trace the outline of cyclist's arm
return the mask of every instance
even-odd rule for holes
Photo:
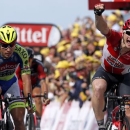
[[[40,81],[42,94],[46,93],[47,95],[48,93],[48,88],[46,83],[44,79],[43,79]]]
[[[27,97],[28,95],[28,93],[32,93],[31,80],[30,74],[25,74],[21,76],[22,78],[23,84],[23,88],[24,96]]]
[[[42,94],[46,94],[44,93],[48,94],[48,88],[46,82],[45,83],[46,73],[44,71],[44,67],[42,63],[37,61],[38,66],[37,69],[38,77],[40,80],[40,82]]]
[[[102,15],[101,16],[95,15],[95,23],[98,30],[104,35],[105,35],[106,39],[107,37],[107,42],[105,43],[109,44],[109,43],[114,45],[115,44],[119,44],[121,39],[122,35],[121,33],[109,28]]]
[[[103,35],[107,35],[108,34],[110,29],[109,28],[102,15],[101,16],[95,15],[95,23],[96,27]]]
[[[15,51],[19,56],[19,66],[21,70],[21,76],[23,83],[23,88],[24,96],[28,96],[28,93],[32,93],[31,89],[32,87],[31,88],[31,83],[30,72],[31,74],[29,63],[29,59],[28,54],[25,48],[17,44],[15,50]]]

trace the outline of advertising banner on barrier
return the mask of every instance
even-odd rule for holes
[[[41,118],[41,121],[40,126],[41,130],[52,130],[52,128],[53,126],[57,115],[60,110],[60,103],[56,101],[51,102],[47,107],[46,105],[46,107],[43,114]]]
[[[59,120],[57,124],[56,130],[63,130],[65,125],[66,120],[68,112],[69,112],[71,105],[70,103],[64,103],[63,107],[62,112],[60,115]]]
[[[79,106],[79,102],[77,101],[72,101],[71,107],[68,113],[64,127],[64,129],[62,130],[79,130],[79,124],[80,122],[79,117],[79,113],[80,109]]]
[[[40,126],[40,130],[97,130],[98,128],[97,121],[96,121],[92,106],[90,101],[85,101],[81,109],[79,106],[79,102],[74,100],[71,102],[66,102],[61,106],[60,102],[58,101],[53,101],[47,106],[46,107],[43,113],[41,120]],[[106,121],[107,115],[106,113],[105,117],[105,121]]]
[[[21,45],[26,46],[38,46],[42,47],[47,46],[53,46],[57,44],[60,40],[61,36],[61,33],[59,29],[56,25],[50,24],[39,24],[23,23],[6,23],[9,25],[15,28],[17,32],[18,36],[17,43],[18,41]]]

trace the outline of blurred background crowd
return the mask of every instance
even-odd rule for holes
[[[91,85],[91,80],[95,72],[100,65],[101,62],[102,52],[103,47],[106,42],[105,37],[96,29],[94,21],[91,17],[87,17],[81,18],[76,18],[75,22],[68,28],[64,29],[65,30],[59,29],[61,30],[61,34],[62,36],[60,42],[58,43],[54,46],[40,48],[38,47],[32,47],[35,52],[35,57],[43,62],[47,76],[46,77],[46,81],[49,91],[49,97],[51,101],[55,100],[59,101],[62,105],[65,101],[69,101],[76,100],[80,102],[79,104],[81,108],[83,104],[86,100],[91,101],[91,97],[93,89]],[[115,10],[115,11],[108,15],[103,15],[107,22],[110,28],[115,29],[113,30],[121,31],[124,21],[123,16],[120,10]]]

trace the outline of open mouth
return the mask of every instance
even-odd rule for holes
[[[127,38],[126,42],[128,43],[126,44],[130,44],[130,38]]]

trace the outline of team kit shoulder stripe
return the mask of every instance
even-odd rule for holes
[[[22,65],[20,65],[21,67],[21,74],[30,74],[31,73],[30,69],[29,64],[28,60],[29,61],[28,53],[27,53],[26,49],[18,44],[16,44],[15,48],[15,52],[18,54],[22,61]]]

